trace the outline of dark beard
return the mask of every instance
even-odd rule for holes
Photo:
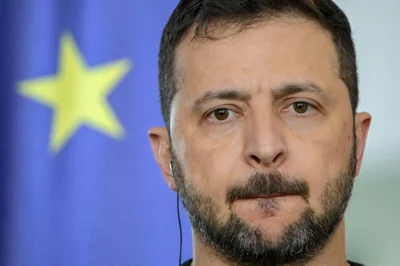
[[[278,242],[274,242],[266,237],[261,230],[253,227],[233,212],[226,223],[221,223],[216,216],[220,210],[211,197],[200,195],[193,186],[185,184],[182,170],[176,158],[174,151],[171,151],[172,157],[174,176],[176,180],[180,197],[190,219],[193,229],[206,246],[209,246],[218,258],[232,265],[249,266],[274,266],[294,263],[302,265],[314,258],[326,245],[342,219],[351,196],[356,168],[356,145],[355,140],[347,169],[338,175],[334,181],[327,184],[320,200],[324,211],[318,216],[311,206],[305,209],[298,220],[285,228]],[[277,193],[300,195],[307,203],[309,195],[309,188],[306,181],[294,178],[277,171],[266,174],[262,173],[256,173],[249,178],[247,183],[242,185],[237,184],[228,188],[226,202],[230,207],[234,200],[250,198],[261,194],[266,195]],[[267,211],[273,212],[278,207],[272,199],[267,206],[261,206]]]

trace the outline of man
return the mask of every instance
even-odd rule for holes
[[[153,127],[149,133],[153,152],[165,179],[171,189],[177,191],[189,216],[193,230],[193,259],[183,265],[204,266],[251,265],[283,265],[332,266],[359,265],[346,260],[344,213],[352,191],[353,182],[360,169],[371,119],[370,114],[357,112],[358,96],[358,83],[356,57],[349,23],[345,14],[331,0],[182,0],[173,13],[163,33],[160,51],[159,76],[162,111],[167,128]]]

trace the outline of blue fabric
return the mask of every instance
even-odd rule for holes
[[[178,265],[179,235],[176,211],[176,194],[168,189],[153,158],[147,135],[148,129],[154,125],[163,126],[158,98],[157,67],[157,56],[162,29],[178,0],[148,0],[144,1],[120,0],[99,1],[83,0],[37,0],[25,1],[5,0],[0,2],[0,77],[1,91],[0,104],[1,148],[0,168],[1,174],[0,213],[1,245],[0,264],[4,266],[115,266]],[[129,70],[115,85],[106,100],[124,131],[122,138],[115,138],[87,125],[79,125],[77,129],[58,151],[52,151],[49,146],[56,111],[41,102],[18,93],[21,82],[60,74],[61,39],[64,34],[71,36],[88,69],[123,60],[129,61]],[[187,217],[183,214],[184,238],[183,259],[191,257],[190,231]],[[75,81],[71,80],[71,88]]]

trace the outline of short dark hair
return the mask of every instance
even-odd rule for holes
[[[162,114],[167,127],[169,128],[171,103],[177,91],[175,61],[176,48],[188,34],[191,28],[195,29],[194,38],[204,37],[209,39],[213,39],[209,32],[211,30],[222,30],[231,25],[237,26],[239,31],[245,29],[253,24],[273,18],[278,18],[286,15],[306,18],[318,23],[331,34],[337,52],[339,63],[339,75],[348,88],[353,114],[355,113],[358,103],[358,78],[356,56],[351,27],[346,15],[332,0],[181,0],[172,14],[163,31],[159,53],[159,89]]]

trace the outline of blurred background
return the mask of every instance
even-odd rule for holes
[[[80,0],[1,0],[0,5],[0,213],[0,266],[131,266],[178,265],[179,235],[176,211],[176,196],[164,182],[151,153],[146,131],[153,125],[163,126],[159,105],[157,75],[157,55],[162,29],[178,0],[104,0],[100,1]],[[395,0],[370,1],[356,0],[337,0],[351,20],[358,53],[361,101],[359,110],[372,113],[373,120],[361,173],[357,179],[353,197],[347,213],[347,248],[348,258],[368,265],[400,266],[400,193],[400,120],[397,107],[400,96],[398,81],[400,65],[400,2]],[[183,259],[191,258],[191,231],[187,217],[183,214]],[[55,97],[54,88],[58,89],[63,97]]]

